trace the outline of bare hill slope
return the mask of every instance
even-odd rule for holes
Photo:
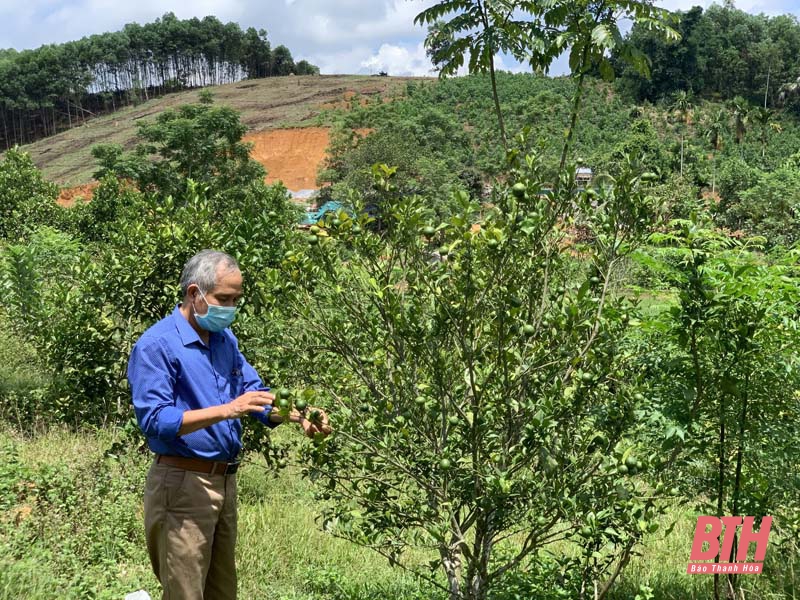
[[[242,120],[251,132],[291,127],[302,127],[316,124],[316,117],[325,109],[344,106],[356,94],[365,97],[394,95],[401,92],[406,81],[419,78],[325,75],[321,76],[292,76],[243,81],[238,83],[210,88],[217,103],[229,106],[241,112]],[[114,113],[89,120],[83,125],[23,147],[48,179],[64,187],[89,183],[96,164],[90,152],[92,146],[102,143],[117,143],[129,149],[136,143],[136,123],[141,119],[151,117],[166,109],[181,104],[197,101],[199,89],[174,94],[122,109]],[[271,180],[281,179],[282,174],[273,170],[269,174]]]

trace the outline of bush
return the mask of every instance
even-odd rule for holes
[[[66,211],[55,203],[58,193],[58,187],[44,180],[40,171],[36,168],[28,154],[15,148],[8,151],[0,162],[0,239],[18,240],[27,237],[31,230],[40,225],[50,225],[61,228],[65,227],[67,223]]]

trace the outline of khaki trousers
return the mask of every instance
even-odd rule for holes
[[[237,498],[236,475],[209,475],[153,462],[147,477],[144,496],[144,516],[147,547],[154,572],[163,587],[162,600],[235,600],[237,592],[237,581],[235,561],[235,547],[237,532]]]

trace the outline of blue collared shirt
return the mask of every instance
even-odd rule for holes
[[[262,386],[261,379],[239,350],[237,340],[230,328],[218,333],[210,332],[207,346],[181,313],[179,304],[172,313],[145,331],[132,350],[127,370],[136,418],[147,439],[150,449],[155,453],[230,462],[235,460],[242,446],[241,439],[242,426],[239,419],[225,420],[182,436],[178,436],[185,411],[226,404],[246,391],[252,391]],[[278,423],[269,423],[273,428]]]

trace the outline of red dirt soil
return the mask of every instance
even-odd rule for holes
[[[317,188],[316,178],[318,170],[325,158],[327,149],[330,142],[329,129],[321,127],[267,130],[246,135],[242,140],[253,143],[252,157],[263,165],[267,170],[266,183],[274,183],[280,181],[290,190],[297,191]],[[87,201],[91,199],[94,189],[100,184],[94,182],[87,184],[62,190],[57,202],[62,206],[68,207],[74,205],[77,199],[81,197]],[[363,136],[372,131],[366,129],[356,132]]]
[[[71,188],[66,188],[62,189],[57,200],[58,204],[64,207],[70,207],[74,205],[78,199],[82,199],[85,203],[91,200],[95,189],[99,186],[99,182],[92,182],[90,183]]]
[[[251,156],[267,169],[267,184],[282,181],[287,188],[294,191],[317,188],[316,178],[319,167],[323,163],[330,140],[328,128],[313,127],[307,128],[269,130],[246,135],[243,140],[254,144]],[[370,130],[358,131],[362,135],[368,134]]]
[[[317,187],[316,181],[317,169],[324,159],[326,150],[329,144],[329,132],[328,128],[314,127],[312,128],[267,130],[246,135],[242,141],[253,143],[251,156],[266,168],[268,174],[266,180],[269,184],[281,181],[290,190],[312,189]]]

